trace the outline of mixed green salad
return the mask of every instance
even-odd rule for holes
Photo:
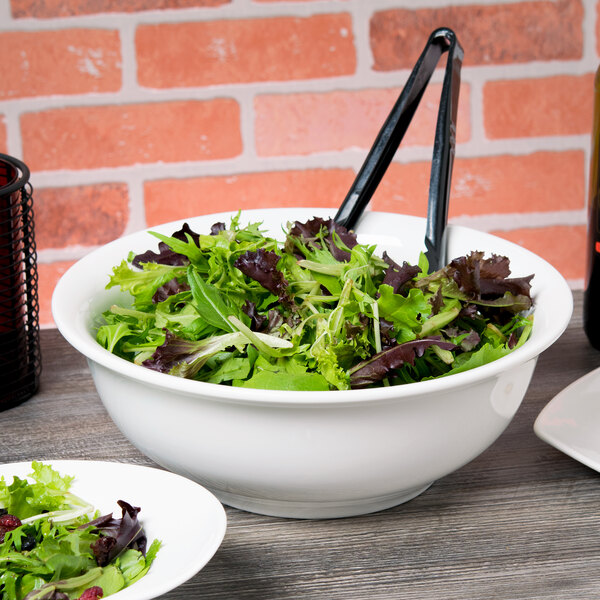
[[[132,584],[146,574],[160,547],[160,542],[155,539],[147,549],[147,538],[137,516],[140,509],[121,500],[122,518],[113,518],[112,514],[100,515],[91,504],[73,494],[70,490],[73,477],[61,475],[49,465],[33,461],[31,474],[25,479],[14,476],[11,484],[0,477],[0,600],[96,600],[114,593]]]
[[[375,246],[358,243],[356,235],[330,220],[315,217],[307,222],[288,223],[284,231],[285,241],[280,242],[261,231],[261,223],[240,224],[239,212],[229,223],[214,223],[210,232],[196,233],[186,224],[170,236],[152,233],[159,240],[158,249],[130,255],[115,267],[106,288],[117,286],[131,295],[132,303],[107,309],[97,332],[97,341],[113,353],[152,370],[207,382],[243,387],[288,390],[335,390],[404,384],[465,371],[500,358],[524,343],[530,334],[533,322],[530,277],[510,277],[509,258],[475,251],[455,259],[441,269],[430,273],[424,253],[416,265],[396,262],[385,252],[379,257]]]

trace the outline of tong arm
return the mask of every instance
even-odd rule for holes
[[[432,204],[436,204],[435,217],[432,224],[427,226],[426,246],[431,263],[439,259],[439,244],[435,242],[442,222],[444,227],[448,211],[441,210],[439,204],[447,204],[455,144],[455,127],[463,52],[452,29],[440,28],[432,33],[391,112],[379,132],[373,145],[334,219],[336,223],[351,229],[355,226],[380,182],[405,134],[438,62],[443,52],[449,52],[436,130],[430,183],[429,210]]]

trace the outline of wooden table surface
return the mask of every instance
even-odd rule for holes
[[[435,483],[429,490],[406,504],[368,516],[316,521],[290,520],[260,516],[227,507],[228,527],[224,542],[208,565],[188,582],[163,597],[174,600],[303,599],[488,600],[492,599],[565,600],[600,598],[600,479],[598,474],[536,438],[532,424],[542,408],[565,386],[600,365],[600,354],[589,346],[581,328],[581,293],[575,293],[575,312],[570,326],[560,340],[540,357],[530,388],[514,420],[495,444],[465,467]],[[41,331],[43,371],[39,393],[22,405],[0,413],[0,457],[4,463],[36,459],[94,459],[150,465],[154,464],[128,443],[111,421],[97,395],[84,358],[71,348],[55,329]]]

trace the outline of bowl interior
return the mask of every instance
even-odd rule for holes
[[[240,397],[239,389],[186,380],[150,371],[112,355],[95,342],[95,329],[100,322],[99,317],[112,303],[129,303],[129,296],[115,289],[105,290],[113,267],[125,259],[130,251],[139,252],[157,248],[158,240],[144,230],[118,239],[90,253],[70,268],[59,281],[52,298],[52,310],[56,325],[68,342],[88,358],[127,376],[169,389],[175,389],[193,394],[209,385],[213,395],[221,397]],[[535,314],[532,335],[522,347],[495,362],[464,373],[441,379],[384,389],[336,391],[336,397],[370,398],[390,394],[397,396],[418,394],[450,385],[461,385],[496,373],[535,357],[555,341],[568,325],[572,312],[572,294],[566,281],[554,267],[540,257],[517,245],[490,234],[460,226],[450,226],[448,230],[448,260],[476,250],[485,252],[486,257],[493,253],[510,257],[513,277],[533,274],[532,287]],[[356,229],[360,244],[376,244],[379,256],[385,251],[397,262],[405,261],[415,264],[424,248],[425,218],[371,211],[364,214]],[[335,214],[335,209],[309,208],[245,210],[241,215],[241,223],[258,222],[273,236],[283,240],[285,224],[290,221],[305,221],[315,216],[329,218]],[[169,236],[186,221],[195,232],[206,233],[215,222],[228,223],[235,213],[218,213],[163,224],[149,229]],[[244,390],[245,398],[261,401],[279,400],[281,395],[268,390]],[[317,401],[332,392],[291,392],[292,398]]]

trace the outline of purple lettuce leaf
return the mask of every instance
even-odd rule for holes
[[[323,238],[329,250],[335,259],[341,262],[347,262],[350,258],[350,253],[345,250],[338,247],[335,243],[333,234],[335,233],[346,247],[351,249],[358,243],[355,233],[336,223],[331,219],[326,220],[319,217],[315,217],[305,223],[295,221],[287,236],[299,238],[305,243],[316,248],[321,248],[320,242],[323,230],[328,233]]]
[[[387,349],[392,347],[397,344],[396,339],[393,335],[394,333],[394,323],[383,318],[380,318],[379,321],[380,333],[380,337],[382,349]]]
[[[152,298],[152,302],[156,304],[164,301],[171,296],[177,294],[181,292],[191,290],[188,284],[184,282],[179,282],[176,277],[172,279],[163,285],[158,287]]]
[[[254,302],[246,301],[241,310],[251,319],[250,329],[253,331],[269,333],[278,329],[283,322],[283,318],[279,312],[275,310],[270,310],[265,314],[259,313]]]
[[[429,300],[432,307],[432,315],[438,314],[444,305],[444,300],[441,287],[440,286]]]
[[[187,340],[179,337],[165,329],[165,339],[164,343],[156,348],[151,358],[147,359],[142,362],[142,366],[163,373],[169,373],[175,365],[187,359],[193,358],[199,347],[198,342]]]
[[[480,283],[481,298],[492,297],[498,297],[504,295],[504,293],[509,292],[514,296],[521,296],[530,297],[530,291],[531,287],[530,283],[534,275],[518,278],[509,278],[501,280],[497,279],[487,279],[481,278]]]
[[[453,259],[447,268],[449,276],[456,282],[460,291],[466,294],[467,298],[474,300],[481,299],[491,299],[501,297],[507,292],[515,296],[523,296],[530,299],[531,280],[533,275],[516,278],[509,278],[510,272],[509,258],[493,254],[489,259],[483,259],[483,252],[472,252],[468,255]]]
[[[280,256],[274,252],[260,248],[256,251],[247,251],[235,260],[234,265],[243,273],[260,284],[267,290],[278,297],[282,303],[289,305],[293,302],[287,291],[288,283],[285,279],[282,272],[277,269],[277,264],[280,260]]]
[[[219,232],[224,231],[226,230],[226,226],[225,223],[221,222],[217,222],[211,226],[210,235],[218,235]]]
[[[142,263],[155,263],[174,266],[181,266],[189,264],[189,259],[185,256],[174,251],[164,242],[160,241],[158,245],[158,254],[150,249],[145,252],[137,255],[132,259],[132,264],[140,269]],[[172,234],[171,236],[181,241],[187,241],[186,234],[190,235],[196,244],[199,244],[199,235],[191,230],[188,224],[184,223],[181,229]]]
[[[166,329],[165,342],[156,348],[152,356],[141,363],[145,367],[160,372],[187,378],[193,378],[209,359],[217,353],[225,350],[239,343],[245,337],[238,331],[213,336],[198,340],[187,340],[179,337]]]
[[[463,305],[458,316],[464,318],[475,319],[479,317],[477,305],[470,303],[469,304]]]
[[[384,252],[382,256],[383,260],[389,265],[384,274],[383,284],[391,285],[395,293],[400,293],[401,289],[419,273],[422,271],[420,267],[411,265],[404,261],[401,266],[388,256],[387,252]]]
[[[481,338],[478,332],[473,329],[460,331],[456,326],[451,326],[444,329],[443,332],[447,338],[454,339],[463,336],[458,344],[463,351],[467,352],[474,349],[480,342]]]
[[[446,266],[416,281],[415,285],[422,289],[435,284],[441,287],[442,295],[459,299],[468,305],[466,309],[474,314],[483,307],[494,308],[496,317],[502,318],[506,315],[515,314],[530,309],[533,303],[531,296],[531,282],[533,275],[522,277],[510,278],[509,258],[496,255],[484,260],[483,252],[477,251],[454,259]],[[467,316],[465,311],[461,309],[461,316]]]
[[[358,313],[358,322],[345,321],[344,325],[347,339],[352,340],[356,338],[366,330],[369,326],[370,321],[368,316],[363,313]]]
[[[102,516],[81,527],[92,527],[100,533],[100,537],[90,546],[99,566],[106,566],[127,548],[131,548],[139,551],[145,555],[147,539],[142,526],[137,517],[141,508],[132,506],[123,500],[118,500],[118,504],[122,510],[122,515],[121,519],[113,518],[112,514]]]
[[[382,351],[363,361],[354,367],[350,376],[350,382],[353,389],[363,388],[381,381],[392,372],[406,364],[414,365],[415,359],[422,356],[427,348],[436,345],[445,350],[451,350],[457,348],[454,344],[441,341],[441,337],[430,337],[402,343]]]

